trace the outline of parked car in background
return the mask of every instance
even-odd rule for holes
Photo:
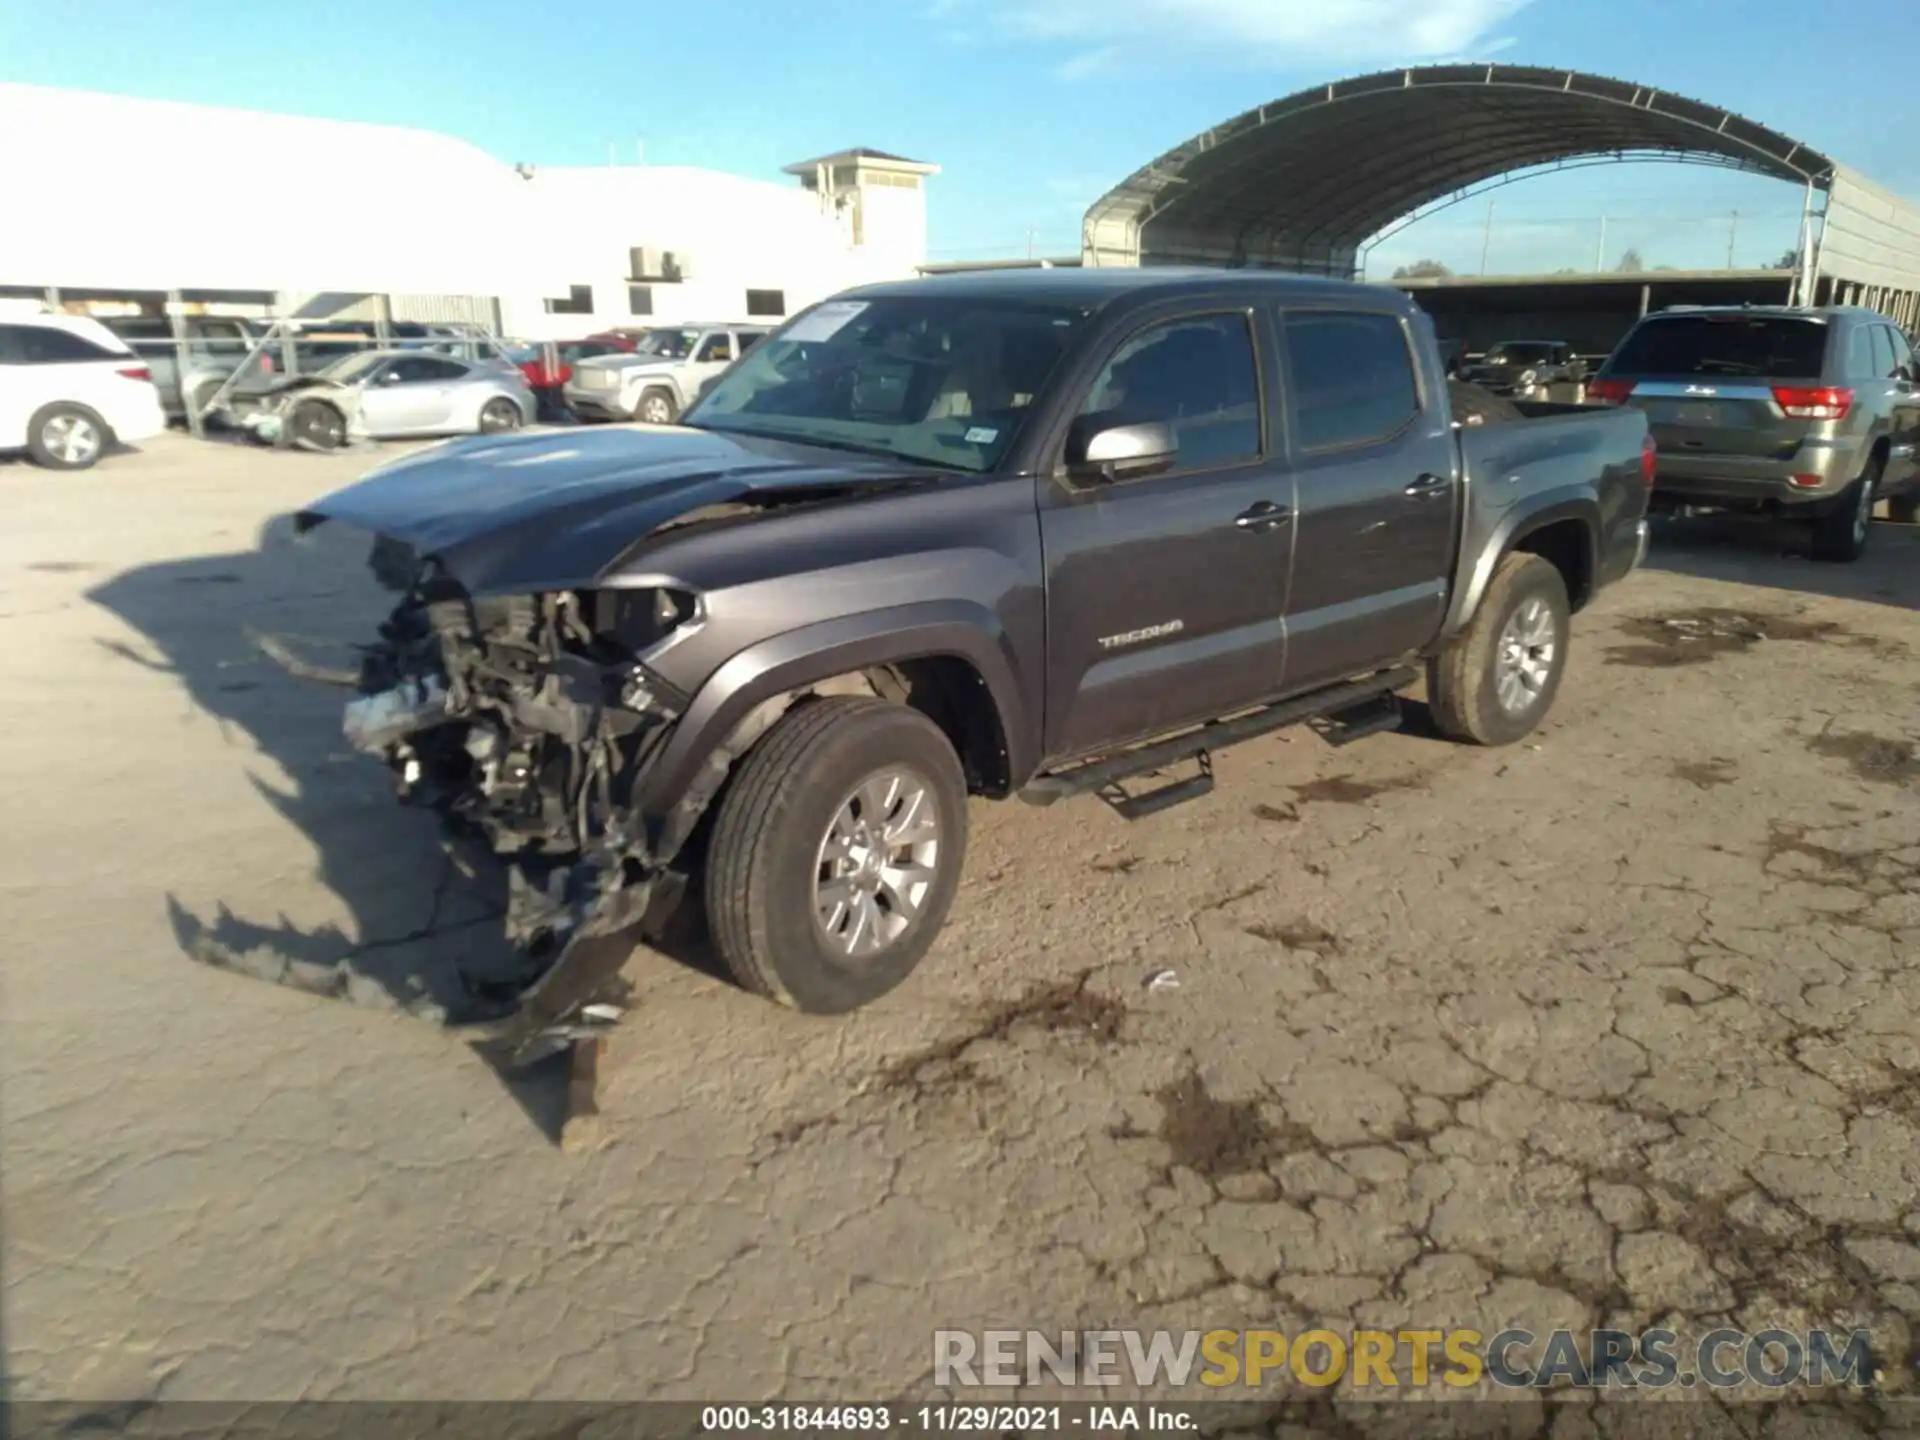
[[[211,398],[247,359],[268,327],[259,322],[239,317],[183,316],[179,324],[187,349],[184,383],[173,323],[167,316],[106,316],[99,322],[137,353],[150,370],[166,415],[174,420],[185,416],[185,395],[194,396],[197,408],[203,412]],[[259,393],[276,382],[282,361],[277,351],[268,350],[255,357],[235,388],[242,393]]]
[[[1857,560],[1867,545],[1875,502],[1884,497],[1895,520],[1920,519],[1920,409],[1914,354],[1901,330],[1876,312],[1858,308],[1714,307],[1655,313],[1639,321],[1588,386],[1588,398],[1644,410],[1659,451],[1653,502],[1655,509],[1711,509],[1766,513],[1809,521],[1814,556],[1842,563]]]
[[[115,443],[135,444],[164,432],[167,420],[150,369],[124,341],[94,319],[61,315],[0,313],[0,452],[25,451],[35,463],[49,469],[80,470],[93,466]]]
[[[522,1059],[603,1018],[635,925],[685,886],[704,895],[716,952],[742,986],[810,1012],[847,1012],[899,985],[935,941],[961,881],[971,794],[1046,803],[1096,794],[1135,818],[1212,789],[1212,751],[1318,717],[1336,745],[1398,727],[1397,693],[1421,680],[1438,730],[1463,743],[1510,745],[1545,720],[1568,665],[1572,615],[1642,563],[1651,450],[1643,415],[1600,407],[1515,403],[1515,420],[1456,426],[1430,322],[1401,291],[1253,270],[1148,270],[1023,270],[872,285],[807,310],[727,372],[675,428],[459,443],[396,461],[298,515],[301,531],[328,519],[374,535],[373,575],[400,595],[346,715],[350,742],[394,766],[403,797],[484,834],[515,872],[507,931],[528,949],[533,990],[488,1039]],[[1199,772],[1128,795],[1182,761]]]
[[[581,419],[671,424],[728,366],[770,333],[767,326],[689,325],[649,329],[635,337],[632,352],[586,359],[575,364],[562,392],[568,409]]]
[[[1585,363],[1575,354],[1572,346],[1563,341],[1503,341],[1491,347],[1476,361],[1460,365],[1455,372],[1459,378],[1481,386],[1497,394],[1518,394],[1555,384],[1577,384],[1584,381],[1587,373]]]
[[[435,353],[392,349],[352,353],[310,376],[291,377],[235,413],[241,427],[271,443],[324,451],[337,449],[356,440],[503,433],[534,422],[538,415],[534,394],[518,368],[506,361],[472,361]]]
[[[606,333],[575,340],[531,344],[514,347],[509,356],[519,367],[539,401],[542,414],[562,418],[567,412],[563,390],[576,364],[583,360],[604,356],[632,353],[637,337],[615,333]]]

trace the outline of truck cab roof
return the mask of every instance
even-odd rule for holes
[[[1353,281],[1270,270],[1156,266],[1140,267],[1058,268],[963,272],[878,283],[843,292],[836,300],[862,300],[892,297],[948,296],[980,302],[1003,301],[1074,305],[1097,311],[1117,302],[1144,303],[1189,292],[1216,293],[1241,289],[1299,300],[1355,301],[1363,297],[1370,303],[1409,313],[1418,307],[1401,291]]]

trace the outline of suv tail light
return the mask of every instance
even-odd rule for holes
[[[1654,486],[1657,467],[1657,448],[1654,440],[1650,434],[1643,441],[1641,457],[1641,470],[1644,484],[1649,488]]]
[[[1822,387],[1774,386],[1772,390],[1773,397],[1788,417],[1817,420],[1839,420],[1845,418],[1853,405],[1854,393],[1850,388]]]
[[[1596,379],[1588,382],[1586,388],[1587,399],[1601,403],[1613,405],[1624,404],[1634,391],[1634,382],[1608,379]]]
[[[122,377],[140,381],[152,381],[151,370],[145,366],[119,367],[115,373]]]

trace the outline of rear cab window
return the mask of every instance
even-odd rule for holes
[[[1822,319],[1792,316],[1690,315],[1647,319],[1632,331],[1606,366],[1607,376],[1743,376],[1816,381],[1824,373],[1830,326]]]
[[[1286,312],[1282,318],[1290,429],[1296,449],[1306,453],[1341,451],[1389,442],[1406,430],[1422,410],[1418,377],[1404,324],[1398,315],[1360,311],[1306,310]]]

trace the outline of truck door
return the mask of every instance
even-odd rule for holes
[[[1283,601],[1291,548],[1292,482],[1265,412],[1253,317],[1246,309],[1194,310],[1148,321],[1117,342],[1083,394],[1053,476],[1038,484],[1047,571],[1048,626],[1045,749],[1049,761],[1083,755],[1252,703],[1278,690],[1284,661]],[[1166,468],[1137,478],[1087,483],[1066,479],[1064,464],[1082,457],[1091,438],[1115,427],[1146,423],[1170,426],[1177,448]]]
[[[1409,327],[1401,314],[1357,308],[1289,310],[1280,317],[1289,444],[1298,490],[1297,540],[1286,616],[1288,643],[1286,682],[1289,690],[1337,680],[1425,647],[1441,628],[1455,558],[1458,491],[1456,448],[1444,393],[1424,394]]]

